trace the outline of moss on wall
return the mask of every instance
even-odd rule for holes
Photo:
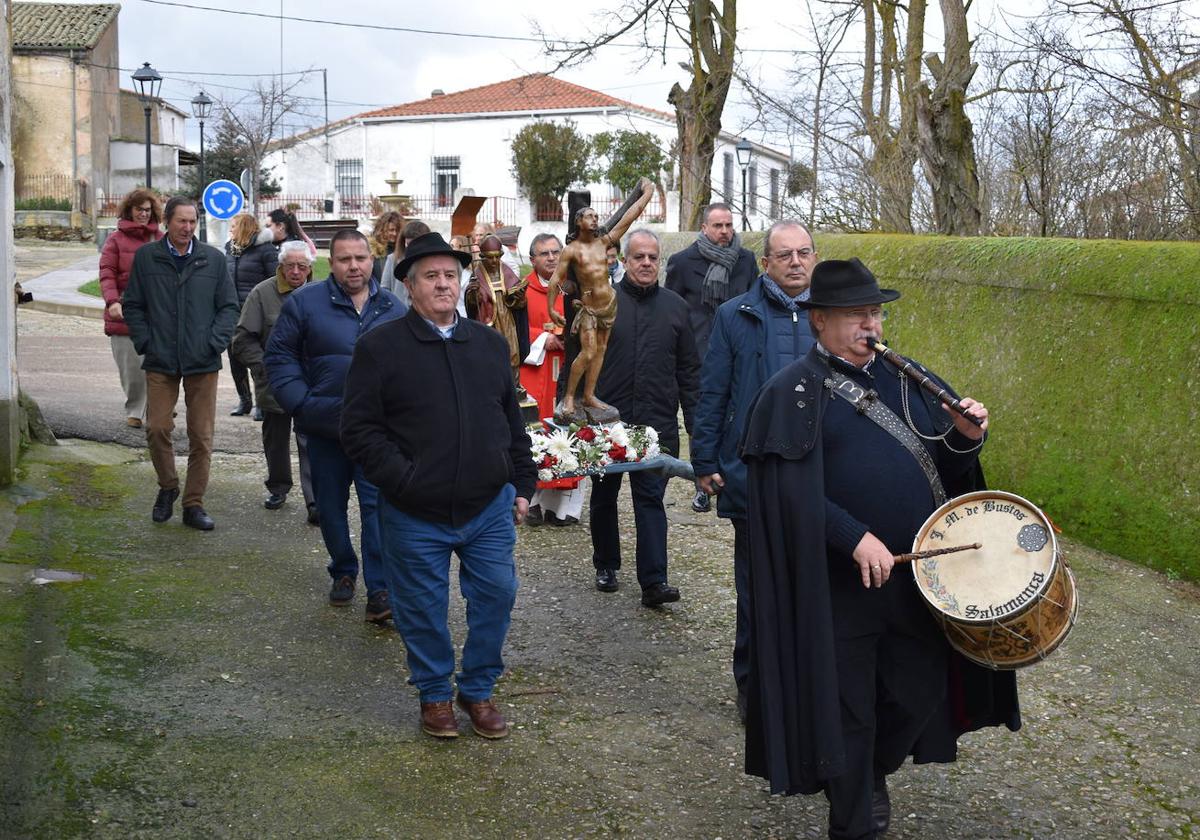
[[[886,334],[894,349],[921,361],[947,378],[961,392],[986,402],[992,413],[992,434],[983,459],[989,485],[1030,498],[1074,539],[1174,575],[1200,581],[1200,404],[1196,396],[1200,381],[1200,244],[886,235],[818,235],[817,245],[823,258],[861,258],[885,286],[899,289],[904,297],[889,306]],[[687,245],[694,233],[669,236],[669,250]],[[762,238],[748,235],[746,244],[758,252]]]

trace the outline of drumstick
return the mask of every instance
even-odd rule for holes
[[[982,543],[975,543],[958,546],[902,554],[893,556],[896,563],[907,562],[924,559],[946,554],[970,550],[975,550],[982,547]]]

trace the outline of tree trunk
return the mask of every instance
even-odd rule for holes
[[[873,147],[867,166],[868,174],[877,187],[878,226],[882,231],[908,233],[913,231],[911,217],[915,179],[913,170],[916,160],[914,103],[909,80],[914,56],[919,56],[923,45],[924,0],[910,1],[904,60],[902,66],[896,36],[896,7],[893,3],[864,0],[866,61],[862,97],[863,117]],[[894,81],[899,81],[900,127],[893,126],[891,118]],[[879,71],[878,106],[875,101],[875,78],[877,41],[879,53]],[[897,70],[903,66],[903,73],[898,75]]]
[[[716,140],[721,128],[721,116],[733,76],[736,30],[736,0],[724,0],[720,13],[715,3],[689,0],[692,82],[685,91],[677,82],[668,94],[668,102],[675,107],[677,123],[681,230],[698,230],[701,222],[701,210],[711,201],[711,174]]]
[[[978,235],[981,219],[979,188],[973,142],[973,126],[965,112],[966,90],[977,68],[970,60],[970,48],[963,0],[940,0],[945,28],[945,62],[932,52],[924,58],[935,83],[933,89],[923,82],[917,92],[917,139],[924,170],[931,187],[937,232],[948,235]]]

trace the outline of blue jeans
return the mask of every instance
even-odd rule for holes
[[[349,486],[354,485],[359,500],[363,580],[369,596],[388,587],[381,567],[379,529],[377,510],[378,489],[365,479],[361,469],[345,455],[338,441],[311,434],[307,436],[308,455],[312,473],[313,491],[320,519],[320,530],[330,558],[328,572],[334,581],[345,575],[357,580],[358,560],[351,539],[348,516]]]
[[[507,634],[518,585],[513,554],[516,535],[511,513],[516,489],[508,483],[485,509],[460,528],[421,519],[397,510],[384,499],[379,507],[383,561],[393,608],[393,621],[405,644],[411,684],[417,687],[422,704],[452,699],[451,677],[455,666],[455,652],[448,625],[450,554],[457,553],[460,559],[459,588],[466,601],[467,638],[463,647],[462,666],[456,678],[459,695],[468,703],[490,699],[495,682],[503,671],[502,648]]]

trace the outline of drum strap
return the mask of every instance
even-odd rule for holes
[[[891,410],[879,400],[876,391],[863,388],[838,371],[832,370],[829,377],[823,382],[833,393],[853,405],[858,413],[866,416],[900,443],[915,459],[924,473],[929,483],[935,506],[940,506],[948,499],[932,458],[928,451],[912,430]]]

